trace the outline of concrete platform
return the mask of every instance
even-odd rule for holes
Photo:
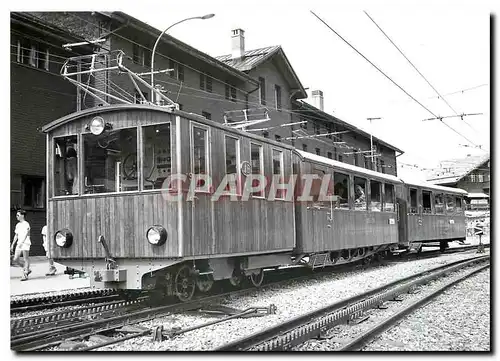
[[[31,266],[30,267],[32,271],[27,281],[21,281],[23,274],[21,267],[10,267],[10,295],[19,295],[46,292],[57,291],[69,289],[73,289],[86,288],[90,287],[90,282],[89,278],[79,278],[75,274],[75,278],[71,279],[69,275],[63,273],[67,268],[61,264],[55,263],[58,272],[53,276],[45,276],[49,269],[49,265],[45,256],[30,257]]]

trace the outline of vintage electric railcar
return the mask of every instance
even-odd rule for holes
[[[164,107],[134,104],[99,107],[71,114],[46,125],[42,130],[47,134],[48,232],[51,252],[55,260],[69,267],[89,273],[92,287],[110,287],[129,290],[160,289],[183,300],[189,299],[197,289],[207,291],[216,280],[228,279],[236,286],[247,276],[256,287],[262,282],[265,269],[289,265],[305,265],[313,268],[354,261],[385,250],[409,247],[412,242],[460,239],[466,237],[462,206],[463,191],[426,184],[404,183],[401,179],[299,151],[288,145],[241,131],[190,113]],[[259,188],[253,176],[277,179],[286,186],[279,190],[270,180],[265,188]],[[231,180],[223,188],[225,194],[213,200],[224,177]],[[326,200],[320,196],[322,187],[335,196]],[[290,187],[289,179],[296,179],[295,187]]]

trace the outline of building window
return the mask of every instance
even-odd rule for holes
[[[269,132],[267,131],[263,131],[263,134],[264,138],[269,138]]]
[[[212,84],[212,77],[211,79],[210,75],[206,75],[205,79],[206,81],[206,91],[211,93],[213,91]]]
[[[275,90],[276,108],[279,112],[280,111],[282,110],[281,99],[281,88],[279,85],[275,85]]]
[[[177,79],[180,81],[184,81],[184,66],[180,64],[178,64],[177,75]]]
[[[307,145],[306,144],[302,144],[303,151],[306,151],[307,153]]]
[[[266,105],[266,101],[265,84],[265,79],[261,77],[259,77],[259,81],[260,97],[260,104],[262,105]]]
[[[225,98],[234,102],[236,102],[236,89],[233,85],[226,83],[225,86]]]
[[[171,58],[169,61],[169,69],[172,71],[169,71],[169,76],[173,78],[176,78],[175,63]]]
[[[307,130],[307,121],[305,121],[305,119],[301,117],[300,116],[300,121],[304,121],[304,123],[301,123],[300,126],[302,129]]]
[[[385,162],[382,160],[380,160],[380,169],[381,173],[385,173]]]
[[[321,155],[320,148],[315,148],[316,155]]]
[[[140,93],[136,91],[134,95],[134,103],[137,104],[147,103],[148,99],[148,93],[143,91],[142,94],[145,97],[143,98]]]
[[[231,86],[231,101],[236,102],[237,97],[236,88],[233,86]]]
[[[151,66],[151,56],[150,51],[136,44],[133,44],[133,56],[132,58],[134,63],[140,65],[140,66],[149,67]]]
[[[359,166],[359,155],[360,154],[356,153],[354,155],[355,166]],[[359,149],[358,150],[359,152]]]
[[[338,161],[343,162],[343,156],[339,154],[338,157]]]
[[[205,75],[201,73],[200,74],[200,88],[201,90],[205,90]]]
[[[202,116],[209,120],[213,119],[211,117],[211,113],[210,113],[203,111],[202,112]]]
[[[281,136],[277,135],[275,135],[275,139],[277,142],[281,142]]]
[[[328,125],[327,128],[327,132],[329,133],[333,133],[333,127],[330,125]],[[330,134],[326,136],[327,138],[332,139],[333,139],[333,136],[334,135]]]
[[[315,134],[319,135],[320,133],[320,128],[319,124],[314,124],[314,130]]]
[[[327,157],[330,159],[332,159],[332,152],[327,152]]]
[[[22,195],[23,199],[22,203],[24,208],[45,209],[45,178],[41,177],[22,176]]]

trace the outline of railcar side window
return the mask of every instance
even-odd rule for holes
[[[143,127],[143,144],[144,148],[143,165],[144,187],[145,190],[154,189],[161,189],[163,183],[172,172],[171,141],[171,131],[170,124],[158,124],[160,125],[147,126]]]
[[[447,194],[446,196],[445,194],[446,202],[446,210],[448,214],[451,214],[455,212],[455,197],[452,195]]]
[[[422,191],[422,195],[423,213],[426,214],[430,214],[432,213],[431,198],[431,192],[427,191]]]
[[[340,173],[334,172],[334,195],[338,197],[336,203],[335,208],[349,209],[349,196],[350,180],[348,175]]]
[[[366,188],[366,179],[364,178],[358,177],[354,177],[354,195],[355,197],[354,201],[354,205],[356,210],[367,210]]]
[[[208,130],[194,126],[193,129],[193,145],[192,149],[193,155],[193,174],[208,174]]]
[[[264,173],[263,158],[263,147],[260,145],[251,143],[251,166],[253,175],[260,175],[261,180],[264,181],[263,177]],[[263,191],[252,192],[252,197],[264,197]],[[259,179],[252,179],[251,187],[257,187],[259,184]]]
[[[444,214],[444,203],[443,194],[435,194],[435,208],[436,214]]]
[[[411,188],[410,189],[409,195],[410,197],[410,214],[414,214],[418,213],[418,206],[417,193],[417,189]]]
[[[127,129],[120,129],[104,133],[99,136],[88,134],[83,134],[84,156],[84,194],[134,191],[138,190],[137,128],[129,128]]]
[[[458,213],[463,213],[463,207],[462,198],[460,197],[455,197],[456,207],[457,214]]]
[[[78,147],[76,134],[72,136],[60,137],[54,139],[54,173],[53,178],[54,185],[53,196],[73,195],[79,194],[78,159],[77,153]]]
[[[381,183],[377,181],[371,180],[370,185],[370,191],[371,189],[370,196],[370,210],[378,212],[382,211],[382,200],[381,187]]]
[[[279,176],[279,183],[283,183],[284,181],[283,155],[283,152],[275,149],[273,149],[272,152],[272,157],[273,161],[272,165],[273,171],[273,177]],[[282,189],[277,189],[276,192],[276,199],[283,199],[284,197],[284,190]],[[273,179],[274,182],[274,178]]]
[[[238,178],[237,180],[238,172],[238,168],[239,160],[238,162],[239,154],[239,140],[235,138],[229,136],[225,136],[225,150],[226,172],[227,180],[232,182],[236,182],[237,186],[237,189],[239,189]],[[225,190],[230,190],[229,184],[227,184]]]
[[[385,192],[384,209],[384,211],[393,212],[395,211],[395,199],[394,186],[395,185],[386,183],[384,188]]]

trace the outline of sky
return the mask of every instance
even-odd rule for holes
[[[184,18],[214,13],[213,19],[188,21],[171,28],[169,34],[212,56],[231,53],[231,30],[237,28],[245,30],[245,46],[247,50],[280,44],[304,87],[309,88],[308,92],[318,89],[324,92],[324,110],[379,137],[406,152],[397,160],[404,166],[418,165],[418,169],[437,167],[440,160],[485,153],[475,145],[489,152],[490,130],[490,14],[494,10],[491,2],[424,2],[340,2],[312,1],[302,2],[252,1],[250,6],[241,6],[242,2],[213,1],[205,2],[187,0],[174,7],[168,3],[157,3],[152,12],[150,7],[124,6],[121,10],[161,30]],[[479,115],[425,121],[430,118],[473,113],[483,113]],[[357,52],[313,15],[312,10],[344,39],[359,51]],[[360,53],[415,99],[415,101],[359,54]],[[391,39],[417,69],[408,62],[387,38]],[[369,117],[383,118],[370,124]]]

